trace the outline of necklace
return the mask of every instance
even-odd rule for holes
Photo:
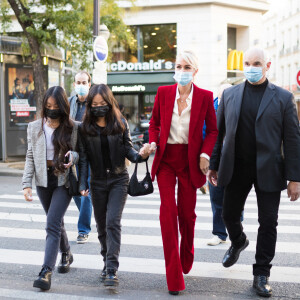
[[[59,122],[54,122],[49,119],[46,120],[47,125],[51,128],[57,128],[59,126]]]

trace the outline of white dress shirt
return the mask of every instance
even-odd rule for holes
[[[177,101],[180,97],[179,91],[177,86],[176,96],[175,98],[174,107],[172,115],[172,119],[171,124],[169,136],[167,142],[169,144],[188,144],[189,129],[191,106],[193,94],[193,85],[190,93],[186,100],[187,106],[182,112],[179,116],[178,109],[178,105]]]
[[[188,144],[189,130],[190,119],[191,109],[193,94],[194,89],[192,84],[192,88],[190,93],[186,100],[187,106],[182,112],[180,116],[178,110],[178,105],[177,101],[180,97],[178,86],[177,87],[176,95],[174,104],[174,108],[173,110],[169,136],[167,142],[169,144]],[[205,153],[201,153],[200,157],[204,157],[209,160],[211,158]]]

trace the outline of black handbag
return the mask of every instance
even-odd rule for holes
[[[138,162],[136,162],[135,168],[133,173],[130,179],[128,190],[128,194],[131,196],[140,196],[149,194],[153,193],[153,186],[151,178],[148,167],[148,164],[146,160],[146,168],[147,170],[146,175],[142,181],[138,181],[137,174],[137,170]]]
[[[77,173],[75,165],[74,165],[70,167],[69,174],[69,191],[68,191],[70,196],[81,196],[80,192],[79,191],[79,183],[77,175]]]

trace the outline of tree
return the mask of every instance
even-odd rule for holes
[[[72,57],[79,57],[80,59],[82,68],[88,68],[91,60],[86,55],[92,50],[93,32],[93,0],[1,0],[0,12],[2,31],[6,31],[10,20],[8,5],[9,4],[15,16],[22,28],[23,33],[27,40],[33,67],[33,74],[35,86],[35,97],[37,100],[37,110],[40,111],[41,101],[46,89],[46,83],[43,74],[43,67],[42,50],[45,45],[49,45],[62,48],[71,51]],[[122,20],[122,16],[123,10],[116,4],[116,0],[101,0],[101,7],[100,12],[103,17],[100,23],[105,23],[111,32],[121,40],[125,41],[130,39],[130,32],[126,32],[126,26]]]

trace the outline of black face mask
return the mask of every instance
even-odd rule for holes
[[[46,116],[52,119],[58,119],[61,115],[62,114],[60,110],[61,109],[50,109],[46,108]]]
[[[107,114],[110,109],[108,105],[104,105],[106,106],[91,107],[91,112],[94,116],[99,117],[103,117]]]

